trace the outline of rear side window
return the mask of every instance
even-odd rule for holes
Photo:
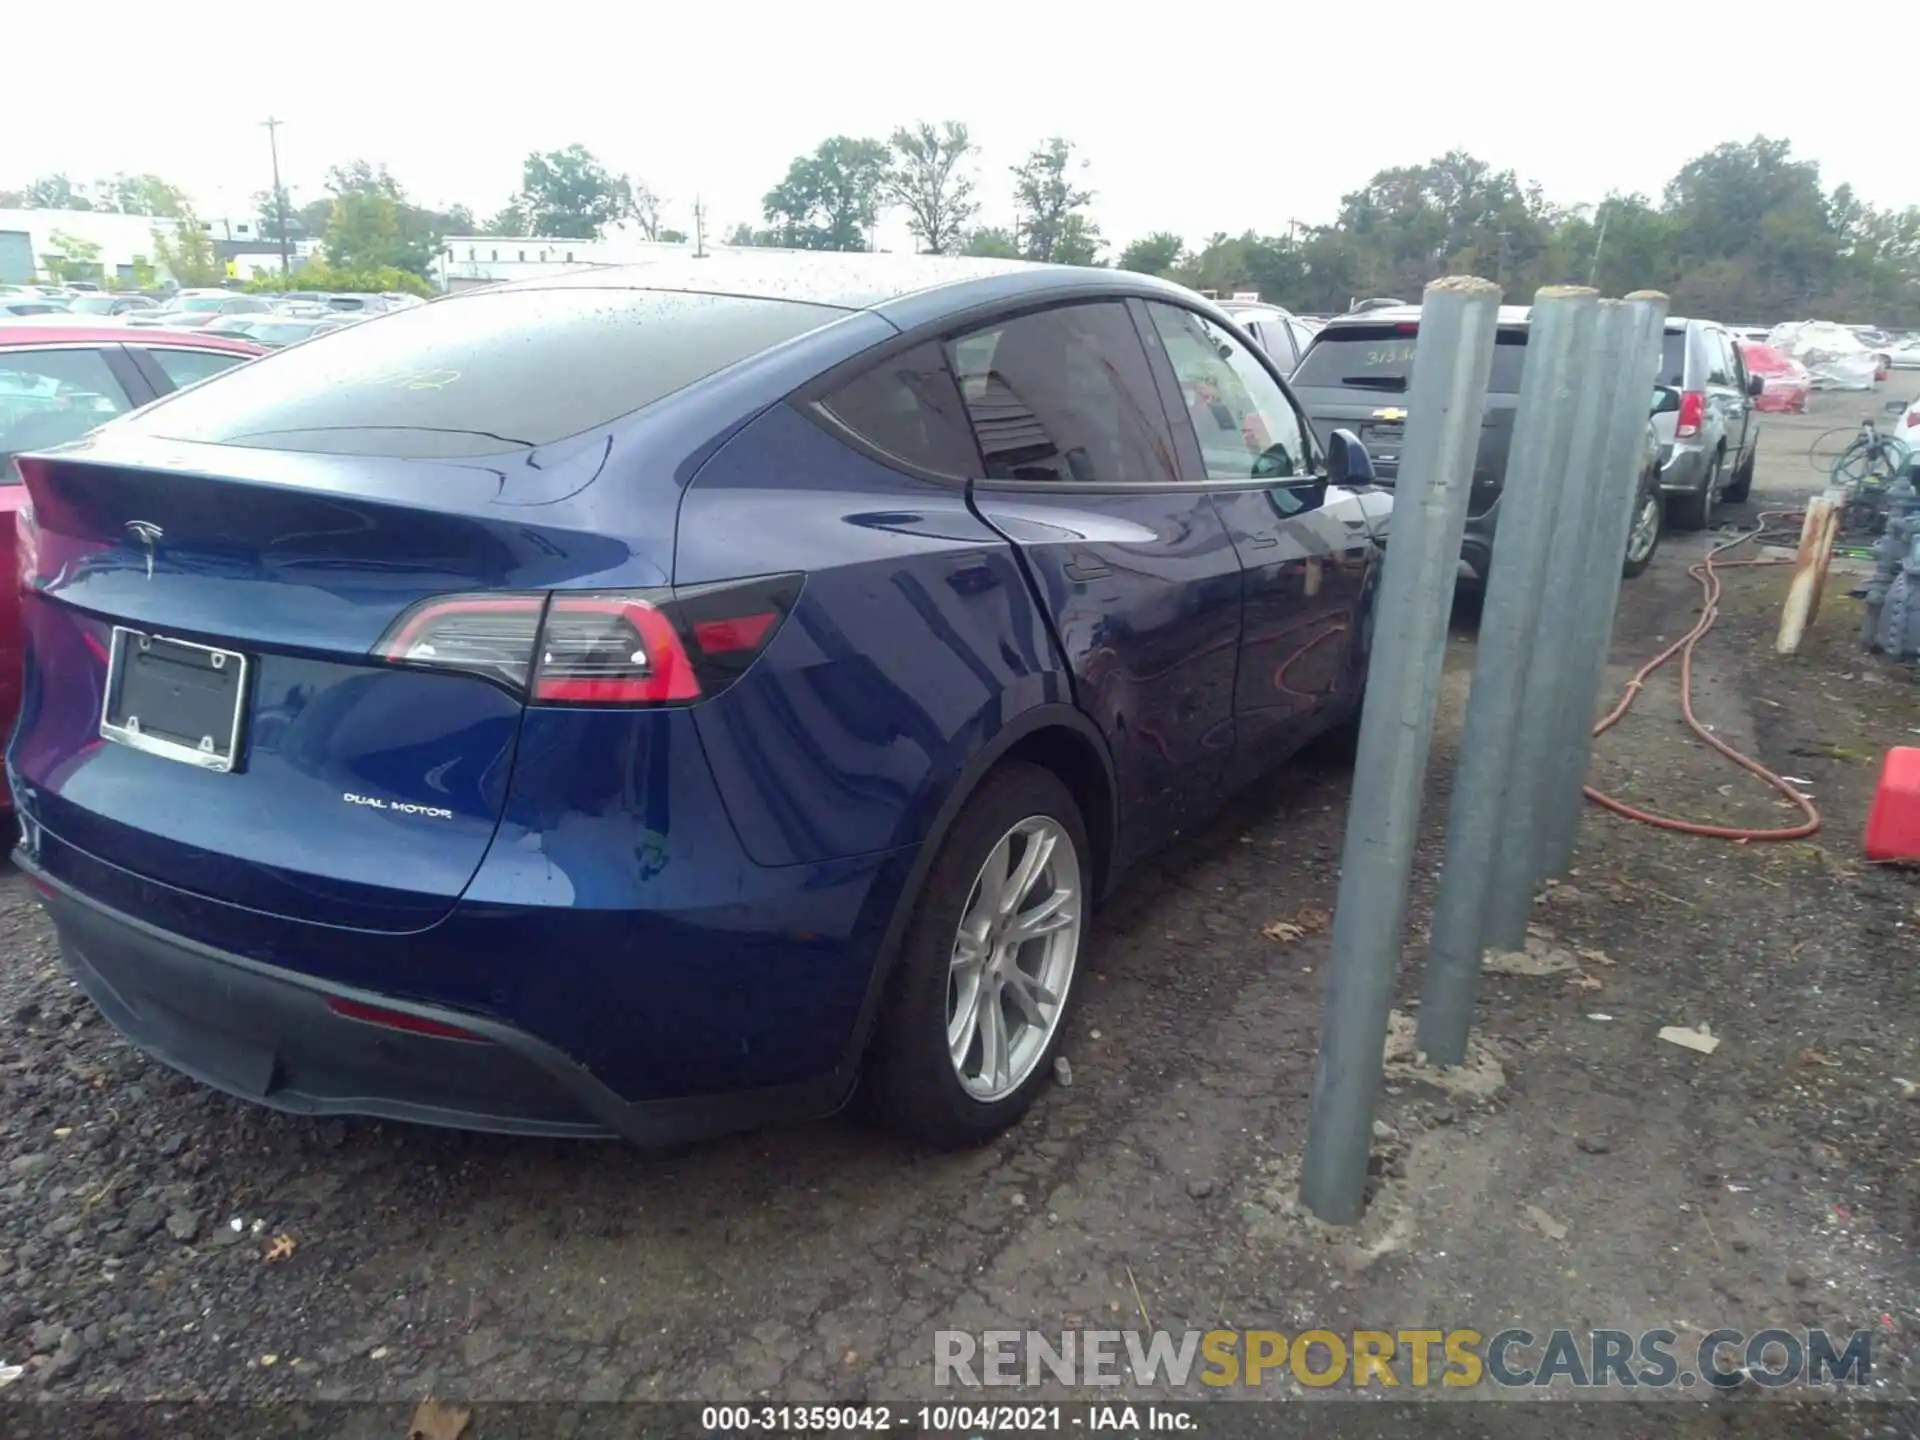
[[[47,448],[79,438],[98,425],[132,408],[130,400],[99,350],[64,348],[40,351],[22,350],[0,351],[0,456]],[[19,483],[11,465],[0,466],[1,483]]]
[[[342,328],[323,345],[293,345],[260,363],[239,367],[216,384],[171,398],[128,423],[133,429],[172,439],[321,453],[426,459],[480,456],[549,444],[629,414],[726,367],[841,317],[840,309],[790,301],[636,290],[553,289],[492,291],[394,312],[374,324]]]
[[[182,388],[229,369],[249,357],[241,354],[194,350],[152,348],[146,352],[155,365],[164,373],[175,388]]]
[[[1407,333],[1398,325],[1351,325],[1321,329],[1291,380],[1296,387],[1344,388],[1385,393],[1405,393],[1411,376],[1418,333]],[[1498,330],[1488,390],[1496,394],[1519,394],[1524,363],[1526,331],[1517,329]]]
[[[1685,331],[1666,331],[1663,337],[1662,382],[1670,386],[1684,388],[1686,381],[1686,366],[1687,336]]]
[[[981,462],[960,392],[940,347],[930,342],[895,355],[870,368],[820,402],[820,409],[872,446],[919,469],[963,479],[980,474]]]
[[[1104,485],[1176,482],[1170,431],[1143,345],[1124,304],[1109,302],[1063,307],[1023,316],[950,342],[949,354],[989,478]]]

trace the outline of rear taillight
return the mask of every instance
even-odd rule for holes
[[[1903,418],[1903,426],[1907,428],[1920,428],[1920,404],[1916,404],[1906,411]]]
[[[684,704],[713,696],[731,684],[767,646],[799,595],[801,576],[776,576],[672,590],[536,594],[468,594],[441,596],[418,604],[398,619],[373,653],[394,663],[477,675],[505,685],[539,705],[636,706]]]
[[[334,996],[327,1001],[329,1009],[342,1017],[392,1030],[435,1038],[472,1042],[486,1042],[486,1037],[465,1029],[421,1016]]]
[[[1703,392],[1688,391],[1682,394],[1676,422],[1676,434],[1678,438],[1689,438],[1699,434],[1704,418],[1705,401]]]

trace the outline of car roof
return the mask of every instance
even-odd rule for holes
[[[50,344],[131,344],[146,347],[171,348],[182,347],[223,350],[249,355],[262,353],[261,347],[234,337],[197,331],[172,331],[159,327],[135,328],[71,324],[63,325],[43,325],[30,322],[0,324],[0,350]]]
[[[661,290],[791,301],[855,311],[872,310],[903,328],[938,319],[942,314],[998,301],[1055,294],[1085,294],[1163,296],[1191,305],[1209,303],[1182,287],[1149,276],[1100,268],[1040,264],[1016,260],[871,252],[822,252],[743,249],[698,256],[683,252],[639,263],[578,271],[497,285],[475,294],[547,289],[616,289]]]
[[[1397,305],[1331,317],[1325,323],[1322,334],[1353,326],[1378,326],[1384,324],[1418,323],[1422,308],[1418,305]],[[1499,307],[1497,323],[1503,326],[1525,326],[1529,323],[1530,306],[1503,305]]]

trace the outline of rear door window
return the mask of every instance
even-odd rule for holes
[[[987,478],[1100,485],[1177,483],[1171,435],[1145,350],[1122,301],[1066,306],[1019,317],[950,342],[948,355],[977,438]]]
[[[0,456],[48,448],[79,438],[106,420],[132,409],[132,401],[99,350],[65,347],[61,349],[0,351]],[[0,469],[0,482],[19,483],[11,465]]]
[[[379,325],[343,327],[323,345],[297,345],[232,372],[221,384],[172,397],[128,423],[153,435],[183,440],[334,454],[426,459],[491,455],[548,444],[623,417],[730,365],[843,317],[843,309],[793,301],[677,292],[571,289],[489,291],[392,312]]]
[[[1404,395],[1410,379],[1417,345],[1417,330],[1403,324],[1330,326],[1320,331],[1290,381],[1297,387],[1333,388]],[[1515,327],[1498,330],[1489,384],[1490,393],[1518,395],[1524,366],[1526,332]]]
[[[821,410],[874,448],[915,468],[959,479],[980,474],[981,460],[958,387],[940,345],[928,342],[887,358],[851,380],[818,403]]]
[[[177,390],[229,369],[247,359],[247,355],[214,351],[159,348],[146,349],[146,355]]]

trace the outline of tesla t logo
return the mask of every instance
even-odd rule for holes
[[[1407,411],[1399,408],[1383,408],[1373,411],[1372,418],[1385,421],[1404,421],[1407,417]]]
[[[125,528],[141,543],[145,551],[146,577],[150,582],[153,578],[157,543],[163,536],[164,532],[161,526],[139,520],[128,521]]]

